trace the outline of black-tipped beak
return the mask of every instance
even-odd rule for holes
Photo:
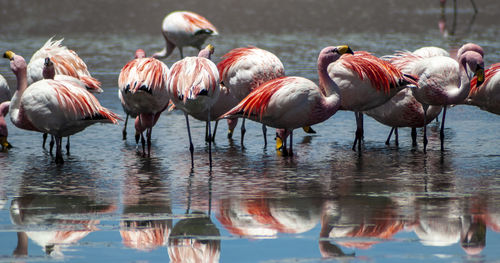
[[[346,53],[350,54],[354,54],[353,50],[352,50],[349,46],[346,52]]]
[[[482,67],[478,67],[475,73],[475,75],[477,79],[477,87],[481,86],[485,79],[485,75],[484,68]]]

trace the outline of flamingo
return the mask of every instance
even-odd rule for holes
[[[286,146],[286,142],[284,140],[283,153],[293,156],[293,129],[301,127],[308,126],[325,121],[330,117],[337,112],[341,105],[340,92],[339,88],[328,75],[327,68],[329,64],[337,60],[345,53],[353,53],[351,49],[347,46],[340,46],[336,47],[330,46],[321,50],[319,54],[317,66],[319,78],[319,86],[313,82],[305,78],[299,77],[282,77],[268,81],[264,83],[255,89],[236,106],[231,110],[220,117],[223,118],[246,117],[272,127],[285,130],[290,132],[290,148],[287,153]]]
[[[5,116],[7,115],[9,111],[10,101],[6,101],[1,103],[0,104],[0,143],[1,151],[4,151],[11,148],[11,144],[7,141],[8,133],[7,125],[5,120]]]
[[[116,114],[101,106],[98,100],[90,93],[86,90],[75,85],[75,81],[53,80],[48,79],[35,82],[28,87],[27,72],[27,65],[25,59],[11,51],[6,51],[4,57],[10,59],[10,66],[17,79],[17,89],[11,101],[9,110],[11,120],[17,128],[51,134],[55,136],[56,144],[56,163],[64,163],[61,151],[61,138],[72,135],[83,130],[90,125],[97,123],[117,123],[119,118]]]
[[[256,47],[251,46],[249,47],[243,47],[234,49],[222,56],[223,60],[217,64],[221,81],[221,86],[227,88],[229,92],[236,98],[235,103],[223,112],[224,113],[234,107],[252,91],[264,82],[284,76],[284,66],[277,56],[270,52]],[[243,118],[241,129],[241,144],[243,147],[244,136],[246,131],[245,126],[245,118]],[[267,145],[266,130],[265,124],[262,126],[265,145]],[[233,129],[229,129],[228,138],[232,137],[234,126]],[[232,122],[236,125],[238,119],[227,119]]]
[[[54,64],[55,74],[60,75],[66,75],[71,76],[80,80],[84,83],[86,88],[93,93],[100,93],[104,91],[100,88],[101,84],[98,80],[92,77],[88,70],[87,66],[83,60],[79,57],[75,51],[69,49],[65,46],[62,45],[63,39],[57,40],[53,40],[50,37],[43,46],[33,54],[28,65],[28,86],[39,80],[43,79],[43,71],[45,60],[48,56]],[[48,134],[44,133],[42,146],[45,148],[45,143]],[[69,136],[66,147],[69,153]],[[52,152],[53,140],[51,140],[50,147]]]
[[[500,115],[500,62],[492,65],[485,71],[484,75],[485,75],[483,84],[478,84],[478,78],[474,77],[471,81],[471,89],[467,99],[466,99],[465,103],[471,105],[477,106],[486,111],[496,114]]]
[[[9,101],[11,97],[10,90],[10,89],[6,80],[1,74],[0,76],[0,103],[4,102],[5,101]]]
[[[180,53],[181,59],[184,58],[182,50],[184,46],[191,46],[196,48],[201,51],[201,47],[208,37],[214,35],[218,35],[217,29],[207,19],[200,15],[189,11],[175,11],[167,15],[162,22],[162,32],[166,42],[166,47],[161,51],[153,54],[153,58],[165,58],[169,56],[177,46]]]
[[[484,81],[484,63],[482,54],[472,50],[463,52],[459,52],[458,62],[450,57],[438,56],[424,58],[410,54],[402,54],[393,58],[393,62],[405,72],[418,76],[418,85],[412,89],[413,95],[424,107],[426,113],[430,105],[438,105],[443,106],[443,115],[440,133],[441,145],[441,150],[444,151],[444,128],[447,106],[449,105],[462,103],[469,94],[472,75],[476,75],[478,86]],[[427,141],[425,124],[424,129],[424,152],[426,152]]]
[[[358,144],[358,151],[361,152],[361,141],[363,137],[363,112],[381,105],[388,101],[401,90],[416,83],[413,77],[404,74],[398,69],[387,61],[374,56],[364,50],[351,55],[346,55],[328,66],[328,72],[333,81],[338,85],[342,102],[341,109],[344,110],[354,111],[357,126],[354,143],[352,149],[354,150]]]
[[[413,51],[413,54],[419,56],[423,57],[442,56],[450,56],[449,52],[442,48],[433,46],[426,46],[416,49],[417,50]]]
[[[148,151],[147,155],[150,156],[151,140],[151,135],[152,129],[161,114],[166,108],[169,102],[169,96],[166,89],[166,82],[169,71],[168,67],[162,62],[154,58],[146,58],[145,53],[142,49],[138,49],[135,53],[136,58],[127,63],[122,69],[119,76],[118,81],[119,90],[118,95],[128,120],[128,115],[138,116],[140,124],[146,131],[147,143]],[[124,124],[123,136],[125,139],[126,133],[126,124]],[[142,155],[146,156],[144,150]]]
[[[209,135],[208,138],[212,138],[210,125],[211,117],[211,108],[217,100],[220,92],[219,79],[219,73],[215,64],[210,59],[211,55],[214,51],[214,47],[210,43],[207,47],[199,52],[198,57],[187,57],[173,64],[171,68],[171,73],[168,78],[167,83],[167,90],[175,107],[183,111],[185,116],[189,140],[189,148],[191,156],[191,166],[194,167],[194,158],[193,154],[194,150],[191,137],[188,115],[197,116],[201,117],[201,113],[206,115],[202,120],[207,121]],[[209,156],[210,170],[212,166],[211,145],[211,139],[209,139]]]
[[[387,146],[394,130],[396,138],[396,145],[398,145],[398,127],[412,127],[412,142],[413,146],[416,146],[416,127],[422,127],[427,124],[436,117],[441,111],[442,107],[437,105],[431,105],[427,111],[425,119],[427,123],[424,123],[424,110],[422,104],[415,99],[410,89],[404,89],[399,92],[387,102],[382,105],[367,111],[365,113],[379,122],[385,125],[392,127],[391,131],[386,141]]]

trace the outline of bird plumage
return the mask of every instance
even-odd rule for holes
[[[500,63],[497,63],[490,66],[485,72],[484,83],[479,85],[478,86],[478,81],[476,76],[471,81],[471,89],[467,99],[466,100],[466,104],[478,106],[482,109],[495,114],[500,114]]]

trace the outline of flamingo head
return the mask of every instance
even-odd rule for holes
[[[142,49],[137,49],[135,52],[135,58],[145,58],[146,56],[146,52]]]
[[[483,56],[484,58],[484,51],[482,47],[474,43],[465,43],[457,52],[457,58],[460,58],[461,55],[468,51],[474,51],[480,54],[482,58]]]
[[[477,86],[479,87],[484,81],[485,76],[484,69],[484,62],[483,58],[481,54],[475,51],[466,51],[466,52],[462,54],[459,58],[459,60],[460,64],[464,67],[469,77],[469,79],[472,79],[475,75],[477,78]]]
[[[21,70],[27,71],[26,70],[27,66],[26,62],[22,56],[17,55],[12,51],[6,51],[3,56],[11,61],[10,63],[11,69],[16,75]]]
[[[346,45],[341,45],[343,46],[338,46],[336,47],[332,46],[326,47],[321,51],[319,56],[318,59],[318,65],[325,65],[327,66],[338,59],[344,54],[354,54],[354,53],[350,47]]]
[[[55,73],[54,63],[53,63],[49,57],[48,57],[44,59],[43,75],[44,79],[54,79]]]
[[[209,44],[203,49],[199,51],[198,57],[203,57],[209,59],[210,59],[212,54],[214,53],[214,49],[215,49],[213,45]]]

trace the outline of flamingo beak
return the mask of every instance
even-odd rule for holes
[[[316,132],[317,131],[313,130],[311,126],[304,126],[303,128],[304,132],[308,133],[309,134],[315,134]]]
[[[6,51],[3,56],[5,58],[9,58],[7,59],[12,60],[15,54],[15,53],[9,50],[10,51]]]
[[[233,134],[234,130],[235,129],[229,129],[228,132],[228,136],[227,134],[228,139],[232,139]]]
[[[7,136],[0,136],[0,140],[1,150],[4,151],[8,149],[12,148],[12,146],[7,140]]]
[[[276,136],[276,150],[278,151],[282,150],[283,146],[283,141],[277,133]]]
[[[476,70],[475,75],[477,78],[477,87],[481,86],[481,85],[484,81],[485,77],[484,68],[482,67],[478,67]]]
[[[341,55],[348,53],[349,54],[354,54],[354,53],[350,47],[346,45],[341,45],[343,46],[338,46],[337,49]]]

